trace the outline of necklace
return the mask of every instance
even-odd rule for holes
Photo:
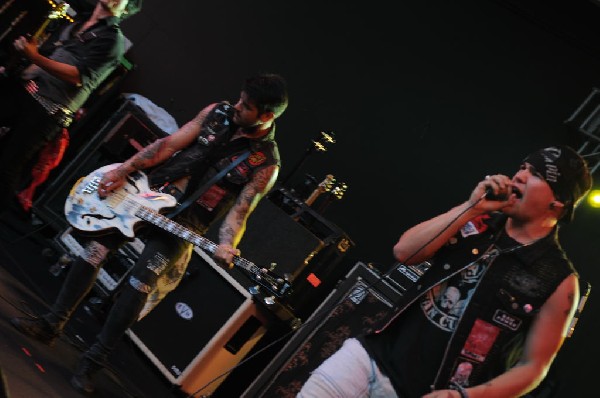
[[[544,237],[538,238],[526,243],[519,243],[513,246],[503,249],[498,246],[498,242],[501,236],[503,236],[505,232],[505,228],[502,228],[495,238],[494,241],[486,251],[481,257],[484,262],[489,263],[499,255],[504,254],[511,253],[523,248],[534,244]],[[516,241],[507,234],[505,236],[514,241]]]

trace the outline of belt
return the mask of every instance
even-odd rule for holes
[[[61,127],[65,128],[69,127],[72,122],[74,117],[74,113],[70,110],[64,106],[49,99],[37,93],[37,90],[31,89],[32,85],[30,83],[26,83],[26,90],[46,111]]]

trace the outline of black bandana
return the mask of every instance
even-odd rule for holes
[[[572,211],[575,206],[591,188],[592,180],[586,161],[575,151],[571,148],[567,146],[556,146],[544,148],[527,156],[524,161],[533,166],[539,176],[545,180],[551,188],[557,199],[564,203],[568,211],[566,213],[569,220],[572,218]]]

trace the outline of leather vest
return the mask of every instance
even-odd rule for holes
[[[201,131],[195,143],[174,154],[168,161],[156,167],[148,176],[150,185],[153,186],[159,186],[169,182],[172,182],[184,177],[196,175],[201,175],[205,173],[211,160],[210,155],[218,148],[223,147],[228,143],[238,126],[233,124],[232,120],[234,109],[228,102],[221,102],[214,107],[206,117],[201,128]]]
[[[431,263],[431,267],[402,299],[394,313],[382,329],[431,288],[459,272],[475,261],[487,262],[487,268],[448,342],[444,356],[433,385],[434,389],[448,388],[454,382],[466,387],[483,383],[497,376],[516,364],[522,353],[527,332],[541,307],[566,277],[576,272],[557,241],[557,230],[531,245],[510,248],[496,247],[495,242],[504,229],[506,218],[502,215],[495,215],[486,221],[487,231],[464,239],[453,248],[451,244],[439,250]],[[480,258],[487,250],[492,256]]]
[[[186,225],[201,225],[205,227],[228,210],[233,204],[236,198],[246,184],[251,180],[254,173],[261,168],[272,165],[280,165],[279,151],[274,139],[275,124],[267,135],[258,139],[239,138],[232,141],[231,138],[239,126],[235,125],[232,120],[234,109],[228,102],[221,102],[207,115],[202,125],[200,135],[195,143],[177,153],[169,160],[152,171],[149,175],[150,185],[154,187],[178,180],[183,177],[191,177],[183,196],[177,199],[181,202],[232,162],[243,152],[250,150],[250,155],[207,190],[190,208],[183,211],[177,218],[184,220]]]

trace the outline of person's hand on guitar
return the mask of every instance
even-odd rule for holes
[[[213,258],[218,265],[224,268],[229,268],[229,269],[233,268],[233,260],[234,256],[240,256],[240,250],[235,248],[228,244],[219,244],[215,250],[213,254]]]
[[[19,36],[13,43],[16,50],[22,53],[26,57],[30,60],[35,59],[39,55],[38,48],[38,44],[35,38],[28,39],[24,36]]]
[[[125,184],[125,178],[127,174],[119,168],[116,168],[105,173],[102,178],[98,186],[98,193],[101,198],[105,197],[112,192],[118,189]]]

